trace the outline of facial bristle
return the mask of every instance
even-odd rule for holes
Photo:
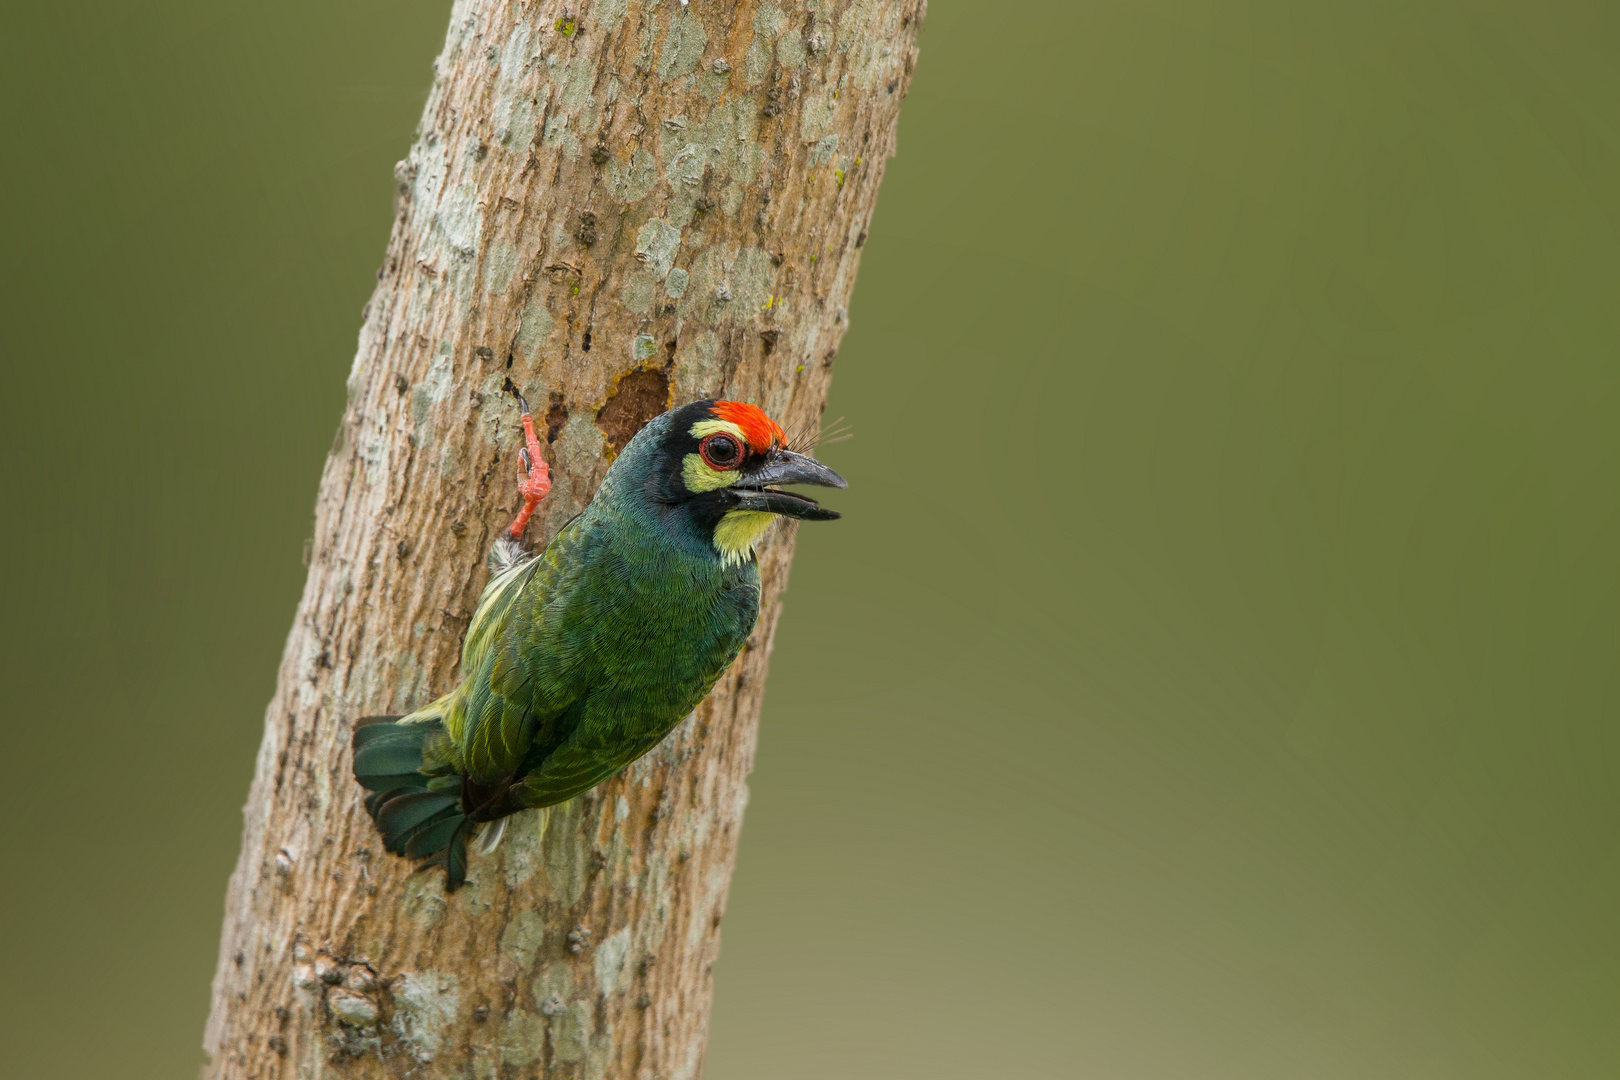
[[[843,441],[853,437],[844,421],[842,416],[830,424],[819,428],[807,423],[803,429],[795,430],[786,447],[796,452],[807,454],[819,446]]]
[[[718,401],[712,409],[714,417],[737,425],[754,451],[765,451],[774,446],[782,446],[786,441],[785,432],[764,411],[751,404],[733,401]]]

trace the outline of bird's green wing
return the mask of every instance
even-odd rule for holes
[[[632,735],[599,723],[584,722],[577,725],[571,734],[536,768],[513,785],[512,798],[517,808],[535,808],[555,805],[596,786],[651,749],[668,733],[667,729],[648,731]]]
[[[497,575],[486,588],[474,616],[463,652],[464,683],[456,709],[446,724],[464,771],[480,782],[496,782],[513,774],[527,753],[538,725],[568,709],[584,691],[583,671],[572,677],[560,677],[555,665],[535,663],[553,651],[568,652],[560,633],[569,595],[577,588],[598,543],[598,530],[581,516],[567,524],[540,556],[522,562]]]
[[[657,745],[706,695],[733,660],[752,629],[757,612],[757,576],[752,588],[734,590],[706,623],[690,620],[675,623],[675,631],[700,646],[674,662],[659,635],[668,629],[643,630],[646,625],[658,626],[651,615],[680,582],[650,582],[622,573],[624,559],[609,551],[595,561],[573,603],[559,609],[556,632],[547,642],[547,649],[528,653],[528,669],[543,680],[575,667],[583,674],[570,698],[578,703],[545,727],[534,741],[511,793],[520,807],[543,807],[562,802],[601,783]],[[626,619],[590,601],[610,595],[640,615]]]
[[[508,615],[513,605],[543,565],[541,556],[530,556],[519,559],[494,575],[484,588],[470,623],[462,651],[462,671],[467,672],[477,671],[501,627],[506,624]]]
[[[740,637],[733,646],[715,653],[712,667],[680,681],[686,684],[683,704],[667,712],[645,713],[642,703],[625,700],[622,692],[614,683],[614,668],[610,665],[597,675],[606,685],[584,696],[534,743],[525,770],[511,791],[514,808],[536,808],[558,804],[601,783],[655,747],[705,697],[741,645]]]

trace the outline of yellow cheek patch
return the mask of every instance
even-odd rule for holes
[[[753,550],[764,531],[778,515],[764,511],[748,510],[733,510],[725,514],[714,530],[713,545],[721,553],[723,564],[730,565],[742,562]]]
[[[737,470],[723,471],[715,470],[704,462],[700,454],[692,453],[684,456],[682,470],[683,479],[688,490],[699,493],[715,490],[733,484],[738,476]]]

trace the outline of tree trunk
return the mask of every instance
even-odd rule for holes
[[[217,1077],[393,1076],[694,1078],[701,1066],[719,928],[737,842],[767,661],[794,538],[785,526],[761,550],[763,616],[743,653],[706,701],[655,751],[594,791],[550,811],[516,816],[495,856],[473,857],[469,885],[446,896],[442,878],[382,852],[350,772],[349,738],[357,716],[407,712],[453,685],[461,639],[485,577],[484,550],[518,507],[517,410],[499,390],[509,374],[543,415],[555,485],[529,532],[540,543],[587,503],[617,448],[648,418],[672,404],[716,395],[755,401],[791,430],[819,420],[860,252],[912,69],[924,0],[814,0],[774,4],[597,0],[582,5],[458,0],[414,147],[397,168],[398,214],[349,380],[349,405],[321,482],[306,586],[286,647],[245,814],[243,848],[230,887],[205,1046]]]

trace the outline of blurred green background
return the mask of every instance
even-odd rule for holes
[[[1620,398],[1620,8],[1602,3],[934,3],[919,71],[871,233],[831,404],[858,432],[826,457],[854,480],[841,525],[804,534],[778,643],[723,953],[709,1056],[709,1078],[1611,1077],[1620,1074],[1616,414]],[[390,221],[391,164],[405,153],[449,14],[445,0],[289,0],[279,3],[11,4],[0,18],[5,395],[4,816],[15,844],[0,880],[0,1025],[9,1076],[187,1077],[196,1069],[221,909],[264,708],[301,583],[316,484]]]

